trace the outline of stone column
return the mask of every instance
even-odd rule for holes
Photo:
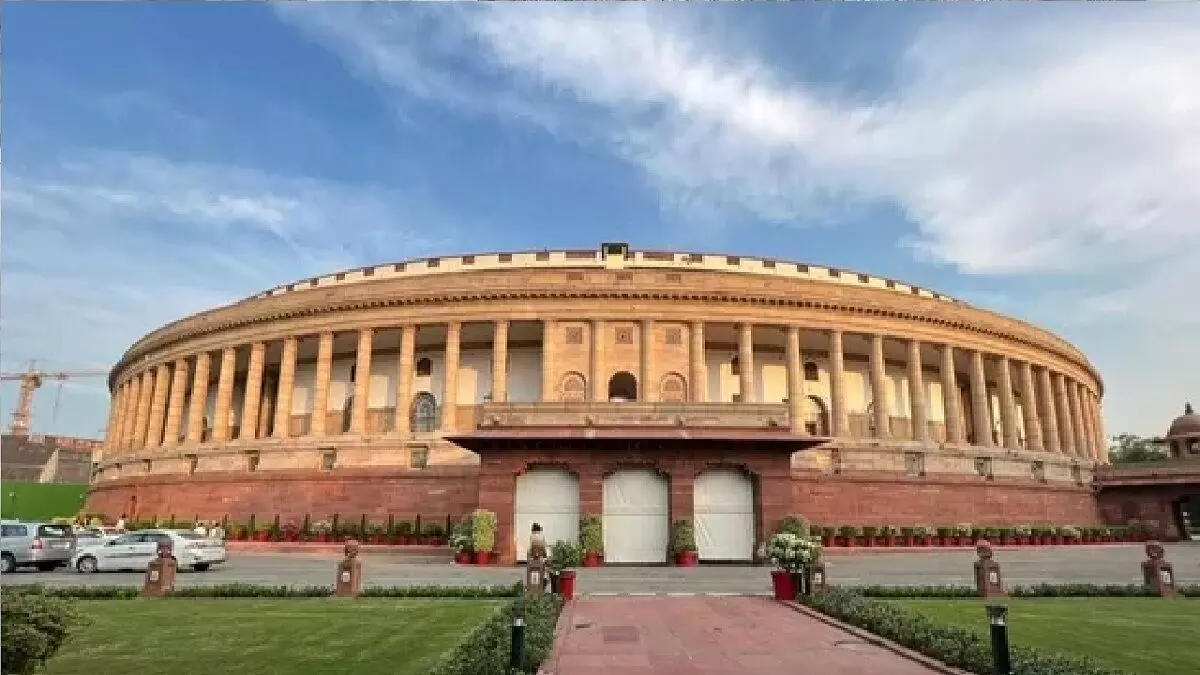
[[[1075,454],[1085,458],[1091,458],[1092,454],[1091,444],[1087,442],[1087,426],[1084,419],[1084,412],[1082,412],[1079,400],[1079,383],[1072,380],[1063,380],[1063,386],[1067,388],[1067,404],[1070,409],[1070,429],[1075,442]]]
[[[758,400],[755,382],[753,343],[753,325],[748,323],[739,324],[739,372],[741,403],[752,403]]]
[[[845,405],[844,362],[843,333],[839,330],[832,330],[829,334],[830,379],[831,399],[831,434],[836,437],[849,435],[849,424],[847,410]]]
[[[441,423],[441,430],[453,431],[456,427],[457,397],[457,390],[459,371],[461,328],[461,323],[456,321],[447,323],[445,355],[445,380],[443,388],[443,400]]]
[[[590,373],[589,380],[592,401],[601,402],[607,401],[607,383],[604,377],[605,368],[604,363],[604,338],[606,331],[606,323],[602,320],[592,320],[590,329],[591,335]]]
[[[318,352],[313,393],[312,413],[310,419],[310,435],[323,438],[327,433],[327,426],[329,391],[332,372],[332,365],[334,342],[334,332],[324,332],[319,335],[318,342]]]
[[[1040,367],[1038,374],[1041,406],[1043,411],[1040,416],[1043,426],[1044,448],[1046,452],[1059,453],[1063,452],[1058,426],[1058,414],[1056,408],[1051,375],[1048,368]]]
[[[494,324],[494,330],[492,360],[492,378],[491,401],[497,403],[507,402],[508,344],[509,324],[508,320],[497,320]]]
[[[796,434],[804,434],[806,431],[804,415],[805,387],[803,367],[803,357],[801,345],[801,334],[799,326],[791,325],[786,328],[786,356],[788,387],[788,406],[791,431]]]
[[[169,364],[161,364],[155,368],[155,385],[149,413],[148,432],[145,447],[149,449],[157,448],[162,445],[168,394],[171,373]]]
[[[217,442],[224,442],[230,440],[229,427],[235,378],[236,357],[237,353],[236,348],[231,347],[223,350],[218,379],[216,406],[214,417],[213,439]]]
[[[913,431],[912,436],[915,441],[927,441],[929,437],[926,394],[924,385],[921,352],[921,343],[916,340],[910,340],[908,344],[908,375],[911,410],[910,414]]]
[[[359,331],[359,337],[356,356],[354,391],[354,397],[351,413],[351,433],[361,435],[369,433],[368,424],[370,400],[370,381],[374,330],[370,328],[364,328]]]
[[[1095,420],[1091,403],[1091,393],[1084,384],[1080,384],[1079,388],[1081,405],[1081,414],[1083,415],[1087,437],[1087,443],[1089,450],[1089,457],[1095,460],[1099,460],[1099,444],[1097,443],[1095,431]]]
[[[291,336],[284,339],[281,359],[280,372],[277,390],[275,413],[272,436],[276,438],[290,438],[290,425],[292,410],[292,403],[295,384],[295,374],[299,343],[298,338]]]
[[[127,382],[119,382],[110,404],[113,411],[113,420],[108,430],[108,439],[105,449],[109,450],[122,447],[124,416],[128,391]]]
[[[140,373],[142,382],[138,404],[133,448],[139,450],[145,448],[148,435],[149,420],[152,403],[152,396],[154,387],[155,373],[151,368]]]
[[[193,376],[192,392],[188,414],[186,437],[186,442],[190,444],[197,444],[203,441],[204,420],[207,402],[208,388],[211,366],[211,355],[207,352],[202,352],[196,355],[196,364]]]
[[[1032,367],[1029,362],[1022,362],[1020,368],[1020,378],[1021,394],[1023,405],[1022,409],[1025,429],[1026,443],[1026,448],[1032,451],[1044,451],[1041,428],[1038,413],[1038,399],[1035,389]]]
[[[640,374],[639,378],[642,384],[639,388],[639,400],[646,402],[656,402],[659,398],[658,386],[655,378],[654,341],[655,324],[653,320],[643,319],[640,326],[641,342],[639,351],[640,361]]]
[[[547,402],[555,400],[555,361],[556,343],[559,338],[558,331],[558,322],[552,319],[545,319],[543,323],[543,336],[542,355],[541,400]]]
[[[396,404],[394,426],[395,431],[400,434],[408,434],[411,430],[412,387],[417,333],[417,327],[413,325],[404,325],[401,331],[401,344],[398,362],[398,370],[396,392]]]
[[[963,442],[961,411],[954,354],[954,348],[948,344],[943,344],[941,348],[941,360],[940,371],[945,418],[946,438],[948,443],[958,444]]]
[[[690,367],[690,400],[694,402],[707,402],[707,365],[705,347],[705,324],[701,321],[693,321],[690,325],[690,353],[689,357]]]
[[[875,435],[880,438],[890,438],[890,422],[891,412],[887,394],[883,344],[883,336],[879,334],[872,334],[870,338],[869,366],[873,404],[873,420],[875,428]]]
[[[1062,452],[1068,455],[1076,455],[1077,451],[1075,443],[1074,429],[1072,425],[1072,416],[1066,391],[1065,380],[1061,373],[1052,373],[1055,399],[1055,405],[1058,415]]]
[[[126,449],[132,450],[137,426],[137,411],[141,398],[142,379],[140,373],[130,377],[128,383],[129,391],[125,414],[125,422],[123,430],[123,444]]]
[[[187,359],[182,358],[175,360],[173,373],[170,387],[170,397],[168,402],[163,447],[172,448],[178,445],[184,405],[185,391],[187,387],[188,368]]]
[[[239,439],[253,440],[258,438],[258,424],[259,412],[262,390],[266,345],[262,342],[254,342],[251,347],[243,403],[243,407],[239,427]]]
[[[119,400],[121,392],[121,388],[119,384],[114,391],[110,393],[110,403],[108,416],[105,428],[105,435],[101,446],[100,457],[103,457],[104,451],[113,447],[113,439],[117,432],[117,413],[119,406]]]
[[[1014,449],[1020,447],[1014,394],[1009,360],[1005,356],[1001,356],[998,361],[998,383],[1002,413],[1002,429],[1003,447]]]
[[[994,447],[993,430],[990,417],[990,403],[987,391],[983,357],[982,353],[976,350],[971,352],[971,366],[970,381],[972,400],[973,424],[975,432],[975,445],[985,447]]]
[[[1092,400],[1095,423],[1095,432],[1099,456],[1099,460],[1104,464],[1110,464],[1108,448],[1108,440],[1105,433],[1101,402],[1098,393]]]

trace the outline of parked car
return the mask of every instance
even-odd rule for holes
[[[119,538],[124,532],[112,527],[80,527],[75,529],[74,534],[76,545],[76,551],[88,548],[105,545],[109,541]]]
[[[70,562],[73,568],[82,573],[123,570],[144,571],[157,554],[157,548],[160,541],[171,541],[173,548],[173,556],[180,568],[188,568],[198,571],[207,571],[212,565],[226,562],[227,552],[223,541],[200,536],[190,531],[155,529],[125,533],[105,544],[84,546],[76,551]]]
[[[49,571],[68,564],[75,550],[74,539],[70,526],[43,522],[1,521],[0,526],[0,573],[10,573],[20,567],[34,567],[42,571]]]

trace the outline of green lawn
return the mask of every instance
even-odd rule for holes
[[[94,623],[76,634],[47,665],[45,674],[112,673],[137,673],[141,675],[202,675],[315,674],[397,675],[425,673],[469,630],[490,615],[501,602],[490,600],[357,598],[213,599],[176,599],[81,601],[78,605]]]
[[[77,484],[29,483],[6,481],[0,484],[0,513],[7,519],[36,520],[48,520],[59,516],[74,517],[82,507],[89,486]]]
[[[1020,598],[1001,601],[1009,608],[1010,638],[1013,644],[1072,653],[1090,657],[1098,663],[1141,675],[1175,675],[1195,671],[1200,661],[1200,602],[1192,599],[1127,598]],[[983,600],[942,600],[906,599],[891,600],[934,619],[973,628],[986,635],[988,627]]]

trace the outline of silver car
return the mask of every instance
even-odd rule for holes
[[[179,567],[202,571],[208,570],[212,565],[226,562],[227,552],[223,541],[201,536],[189,531],[156,529],[130,532],[110,541],[82,545],[75,553],[70,562],[73,568],[82,573],[123,570],[144,571],[157,554],[157,549],[159,541],[171,541],[173,548],[173,555]]]
[[[0,573],[10,573],[20,567],[34,567],[42,571],[49,571],[68,564],[75,550],[74,539],[70,526],[39,522],[1,521],[0,526]]]

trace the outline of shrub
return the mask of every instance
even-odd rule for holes
[[[697,550],[695,539],[694,525],[691,520],[685,519],[675,521],[672,525],[671,540],[671,553],[675,555],[686,552],[691,552]]]
[[[794,513],[783,518],[780,522],[777,533],[785,533],[792,534],[798,537],[809,537],[811,529],[809,525],[804,517]]]
[[[867,538],[872,538],[876,536],[880,533],[880,528],[877,526],[865,526],[861,528],[863,536]]]
[[[246,584],[225,584],[221,585],[177,588],[168,597],[183,598],[248,598],[252,597],[283,598],[329,597],[334,590],[328,586],[277,586]],[[509,585],[485,586],[425,586],[365,587],[361,595],[368,597],[493,598],[514,597],[520,595],[524,585],[517,583]],[[47,587],[39,585],[22,585],[4,589],[6,600],[9,594],[50,598],[85,600],[120,600],[137,598],[141,596],[140,588],[135,586],[99,586]]]
[[[56,653],[73,630],[83,626],[86,622],[70,601],[36,594],[13,592],[6,586],[2,592],[0,623],[3,671],[7,675],[27,675],[33,673]]]
[[[580,530],[579,539],[581,547],[585,553],[602,554],[603,550],[603,529],[601,517],[596,515],[586,515],[580,518]]]
[[[961,627],[939,623],[898,605],[874,600],[845,589],[833,588],[823,593],[802,597],[802,602],[823,613],[886,638],[951,666],[982,675],[990,675],[993,671],[989,644],[982,635]],[[1011,648],[1013,671],[1025,675],[1114,675],[1118,672],[1095,665],[1088,660],[1062,654],[1015,646]]]
[[[838,535],[845,537],[855,537],[860,535],[860,531],[857,526],[845,525],[838,528]]]
[[[558,572],[580,566],[582,562],[582,551],[579,545],[574,542],[560,540],[551,545],[547,565],[551,571]]]
[[[491,552],[495,549],[496,519],[495,514],[485,509],[477,509],[471,513],[471,525],[473,550],[477,552]]]
[[[525,660],[518,672],[533,673],[549,653],[553,643],[556,624],[563,604],[561,598],[555,594],[543,594],[515,600],[502,606],[490,617],[466,635],[446,653],[441,662],[430,672],[434,675],[509,675],[510,641],[510,627],[514,617],[523,613],[525,624]]]

